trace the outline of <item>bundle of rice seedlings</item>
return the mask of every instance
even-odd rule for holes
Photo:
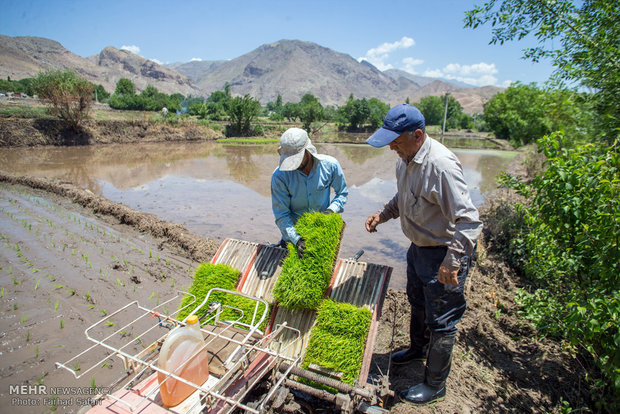
[[[234,291],[241,273],[227,265],[219,264],[203,263],[197,269],[194,276],[194,281],[188,291],[192,294],[196,296],[196,303],[193,305],[179,312],[177,319],[182,320],[191,313],[193,309],[201,303],[212,288],[220,288]],[[240,320],[241,323],[251,324],[254,311],[256,305],[256,301],[218,291],[214,291],[209,298],[209,302],[219,302],[225,305],[239,309],[243,311],[243,316]],[[237,320],[240,315],[238,311],[224,307],[219,319],[228,320]],[[187,295],[183,298],[180,308],[182,308],[193,301],[192,296]],[[260,317],[265,307],[261,302],[257,312],[257,321]],[[260,328],[263,330],[269,318],[267,316]],[[208,308],[208,304],[198,312],[199,316]]]
[[[283,263],[282,270],[273,290],[274,299],[281,305],[289,309],[316,309],[324,297],[330,281],[340,241],[343,225],[342,217],[338,214],[331,214],[327,215],[316,212],[302,214],[295,227],[300,236],[305,240],[306,249],[303,259],[299,259],[295,247],[291,242],[288,246],[289,253]]]
[[[343,373],[342,381],[351,384],[357,379],[361,366],[367,337],[371,320],[371,312],[365,308],[359,308],[353,305],[345,303],[339,303],[328,299],[323,301],[318,309],[317,322],[312,330],[303,365],[306,369],[312,363],[327,369]]]

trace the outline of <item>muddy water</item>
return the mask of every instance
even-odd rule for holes
[[[227,145],[210,143],[128,144],[103,146],[0,149],[0,168],[13,173],[58,178],[69,181],[112,200],[182,225],[194,233],[221,241],[227,237],[264,243],[276,243],[281,237],[274,223],[270,197],[270,176],[278,162],[277,144],[261,145]],[[377,149],[365,145],[344,144],[318,145],[319,152],[336,157],[342,165],[349,188],[349,198],[343,214],[346,226],[339,257],[348,258],[362,248],[365,252],[361,260],[373,263],[388,264],[394,268],[391,286],[398,289],[405,287],[405,272],[404,257],[409,243],[400,230],[398,220],[380,225],[378,233],[368,234],[364,228],[365,219],[393,196],[397,188],[393,169],[398,156],[387,148]],[[485,195],[496,187],[495,180],[497,174],[508,166],[516,153],[487,150],[454,150],[464,167],[465,177],[475,204],[482,204]]]

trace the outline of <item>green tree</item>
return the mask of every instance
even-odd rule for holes
[[[533,84],[526,85],[516,84],[497,94],[490,100],[484,104],[484,119],[497,138],[509,140],[513,146],[518,147],[535,141],[550,132],[549,123],[545,117],[544,98],[544,92]]]
[[[353,94],[350,95],[345,104],[340,109],[341,118],[346,122],[346,128],[353,131],[358,130],[366,123],[369,118],[371,113],[371,109],[367,100],[365,99],[355,99]]]
[[[24,78],[16,82],[19,84],[19,92],[21,92],[25,93],[30,96],[32,96],[36,94],[35,85],[35,78]]]
[[[448,95],[447,109],[446,116],[446,129],[454,129],[459,128],[462,122],[463,114],[463,108],[461,104],[452,95]],[[443,98],[445,108],[445,95]]]
[[[125,78],[120,78],[116,85],[116,88],[114,92],[115,95],[121,95],[134,96],[135,94],[135,86],[133,82],[129,79]]]
[[[207,98],[206,102],[219,103],[223,103],[223,104],[230,99],[230,97],[226,92],[222,91],[215,91]]]
[[[229,95],[224,91],[214,91],[207,99],[201,110],[201,117],[210,119],[215,120],[221,120],[226,113],[228,105],[231,99]]]
[[[322,120],[324,115],[324,110],[318,99],[313,95],[308,93],[303,96],[299,103],[298,110],[298,116],[303,126],[302,126],[306,131],[310,132],[311,127],[311,123]]]
[[[385,117],[390,108],[388,104],[383,102],[376,98],[372,98],[368,100],[368,104],[370,109],[370,113],[368,118],[368,122],[372,129],[376,129],[382,126]]]
[[[282,111],[282,116],[286,118],[289,122],[292,121],[296,121],[299,116],[299,105],[296,103],[288,102],[283,106]]]
[[[74,70],[50,70],[45,72],[40,72],[33,82],[34,89],[41,99],[51,104],[50,112],[54,115],[65,121],[70,128],[76,131],[80,129],[81,124],[87,117],[92,104],[93,90],[93,84],[81,77]]]
[[[274,113],[281,114],[282,108],[283,108],[282,95],[278,94],[275,102],[269,102],[265,105],[267,111],[266,115],[269,115],[269,113]]]
[[[422,113],[424,116],[426,125],[442,125],[443,121],[444,109],[445,104],[442,98],[437,96],[428,96],[421,98],[419,103],[415,105]]]
[[[463,129],[473,129],[474,127],[474,119],[471,115],[463,113],[462,113],[458,121],[458,128]]]
[[[139,109],[153,111],[160,111],[163,107],[168,105],[169,97],[165,94],[158,91],[154,86],[149,85],[139,94],[140,102]]]
[[[604,376],[602,381],[596,371],[588,374],[594,401],[600,401],[608,412],[617,412],[620,407],[620,322],[617,317],[620,313],[620,251],[618,244],[620,229],[620,158],[616,144],[610,148],[588,144],[573,149],[562,133],[554,134],[539,140],[539,147],[546,157],[546,169],[534,178],[530,185],[520,183],[512,177],[504,175],[501,182],[517,190],[529,200],[527,205],[519,205],[519,210],[523,211],[526,224],[524,231],[512,240],[511,250],[526,252],[524,262],[526,276],[532,281],[532,286],[519,292],[518,301],[523,307],[523,314],[543,332],[555,337],[569,340],[578,352],[587,351]]]
[[[227,136],[231,136],[235,135],[240,136],[249,136],[253,133],[252,124],[253,121],[259,113],[261,108],[260,102],[252,97],[248,93],[243,97],[231,98],[227,106],[227,111],[230,121],[227,131]]]
[[[98,102],[106,102],[109,98],[111,96],[109,92],[106,91],[104,87],[100,84],[99,84],[94,87],[95,95],[95,97]]]
[[[613,143],[620,130],[620,112],[616,101],[620,95],[620,0],[590,0],[584,1],[562,0],[490,0],[466,13],[465,26],[475,28],[488,23],[493,26],[491,44],[502,44],[509,41],[520,40],[527,36],[534,36],[538,41],[538,46],[524,50],[524,58],[537,62],[542,59],[549,59],[555,68],[551,79],[556,86],[579,84],[594,91],[593,97],[601,132],[600,136],[609,143]]]
[[[181,109],[181,104],[185,99],[185,98],[182,94],[178,93],[174,93],[169,96],[167,107],[169,111],[173,111],[176,112],[176,111]]]
[[[538,140],[539,150],[547,157],[544,169],[528,184],[504,175],[503,183],[519,190],[528,202],[517,206],[528,226],[511,239],[512,248],[523,251],[526,274],[533,283],[517,296],[526,316],[544,333],[569,341],[582,360],[593,361],[595,365],[585,363],[586,377],[594,407],[583,411],[614,412],[620,411],[620,298],[618,288],[620,281],[619,225],[620,221],[620,158],[618,154],[620,119],[617,102],[620,84],[620,0],[492,0],[467,13],[466,26],[474,28],[490,22],[493,27],[491,43],[502,43],[523,38],[530,35],[538,39],[538,47],[526,49],[524,57],[533,60],[550,59],[555,68],[549,85],[560,89],[543,93],[541,110],[549,110],[547,125],[552,131],[560,125],[569,125],[568,136],[563,132],[555,132]],[[591,93],[582,94],[562,88],[565,83],[590,88]],[[580,128],[584,112],[589,128]],[[585,134],[588,142],[581,146]]]
[[[490,129],[498,138],[509,140],[513,146],[517,147],[534,142],[553,131],[562,130],[569,133],[573,132],[573,139],[579,140],[583,138],[577,132],[592,128],[587,126],[591,121],[592,115],[588,100],[581,94],[568,90],[546,90],[538,88],[535,84],[524,85],[516,83],[504,91],[497,94],[490,100],[484,104],[484,119]]]
[[[34,78],[24,78],[20,80],[14,81],[7,77],[7,80],[0,80],[0,91],[5,92],[15,92],[24,93],[30,96],[37,94],[34,88]]]
[[[279,112],[281,109],[283,105],[283,100],[281,94],[278,94],[276,100],[274,108],[274,111]]]
[[[111,97],[109,98],[108,103],[113,109],[130,110],[135,110],[142,109],[143,103],[141,99],[135,94],[135,86],[132,81],[126,78],[122,78],[117,82],[115,90]]]

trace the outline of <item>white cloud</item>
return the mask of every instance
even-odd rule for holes
[[[135,54],[139,55],[140,49],[138,46],[132,45],[126,46],[128,45],[124,45],[119,49],[124,50],[126,50]]]
[[[423,74],[423,76],[430,77],[438,78],[439,77],[445,77],[445,76],[441,70],[437,69],[432,69],[434,70],[426,70]]]
[[[498,72],[494,64],[489,64],[482,62],[477,64],[471,65],[449,64],[444,68],[445,73],[455,76],[472,77],[493,75]]]
[[[366,60],[375,66],[381,71],[393,68],[391,64],[385,62],[391,53],[399,49],[406,49],[415,45],[415,41],[411,38],[403,36],[400,40],[392,43],[384,43],[377,47],[367,51],[365,56],[357,59],[359,61]]]
[[[404,65],[404,70],[412,74],[417,74],[415,67],[424,63],[424,60],[420,59],[416,59],[411,57],[407,57],[402,60],[402,61]]]
[[[157,59],[153,58],[152,59],[148,59],[160,65],[163,65],[163,63]]]
[[[202,60],[201,58],[193,57],[195,58],[191,58],[190,61],[190,62],[197,61],[202,61]]]
[[[494,64],[490,64],[482,62],[481,63],[470,65],[463,65],[456,63],[447,64],[443,69],[437,69],[427,70],[424,74],[424,76],[443,78],[467,83],[476,86],[480,86],[493,85],[497,84],[498,80],[495,76],[498,72]]]

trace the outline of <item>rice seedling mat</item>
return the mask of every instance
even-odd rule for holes
[[[372,313],[372,317],[358,382],[363,385],[367,379],[382,307],[392,270],[390,266],[368,263],[347,259],[337,258],[327,293],[327,297],[339,302],[349,303],[359,307],[365,307]],[[227,238],[222,243],[218,251],[212,260],[214,264],[223,263],[239,270],[241,275],[237,290],[250,295],[263,298],[272,304],[273,300],[272,289],[281,271],[283,261],[288,253],[287,249],[273,246]],[[300,330],[303,339],[290,348],[291,355],[297,355],[304,352],[309,340],[310,332],[316,321],[316,312],[312,310],[289,310],[279,306],[275,306],[266,330],[268,332],[276,326],[285,322],[290,326]]]

